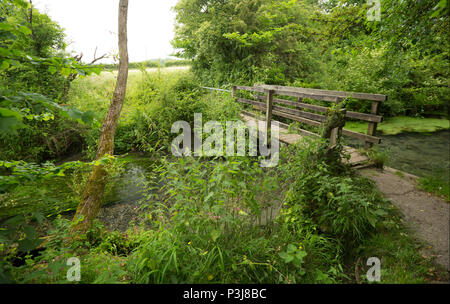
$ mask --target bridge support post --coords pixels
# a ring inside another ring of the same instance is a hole
[[[374,136],[376,135],[377,125],[377,123],[375,122],[369,122],[368,124],[368,128],[367,135]],[[380,103],[376,101],[371,103],[371,114],[378,115],[379,104]],[[365,141],[365,149],[367,150],[373,147],[373,143]]]
[[[271,134],[271,124],[272,116],[273,100],[274,90],[267,90],[266,93],[267,94],[266,99],[266,131],[267,141],[265,141],[269,144],[270,142]]]
[[[231,96],[233,100],[234,101],[236,97],[236,94],[237,88],[234,84],[232,87],[231,94]]]

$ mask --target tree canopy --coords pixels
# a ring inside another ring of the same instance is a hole
[[[238,82],[242,84],[265,83],[380,93],[389,95],[390,101],[383,106],[382,112],[387,115],[410,114],[438,111],[446,111],[448,102],[448,36],[445,32],[448,28],[447,1],[418,1],[408,0],[399,2],[392,0],[381,1],[379,21],[368,18],[370,6],[363,0],[339,0],[327,1],[283,0],[279,1],[267,0],[182,0],[173,8],[177,14],[176,34],[172,45],[178,49],[178,56],[193,60],[193,70],[205,84],[223,86]],[[365,106],[357,103],[358,108]]]

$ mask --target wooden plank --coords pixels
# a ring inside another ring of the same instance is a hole
[[[292,106],[299,108],[302,108],[323,113],[326,113],[327,107],[309,104],[300,102],[296,102],[282,99],[274,98],[274,102],[277,104],[280,104]],[[362,113],[350,111],[347,110],[346,117],[371,122],[375,122],[379,123],[383,121],[383,117],[378,115]],[[259,95],[255,95],[255,99],[256,98],[260,100],[266,97]]]
[[[290,96],[300,98],[308,98],[318,100],[333,102],[337,103],[339,101],[339,97],[335,96],[330,96],[323,94],[302,93],[293,91],[285,90],[275,90],[275,94],[279,95]]]
[[[236,98],[237,101],[243,103],[247,104],[254,105],[258,106],[260,110],[265,110],[265,104],[261,102],[256,101],[247,99],[245,98]]]
[[[382,102],[387,100],[387,95],[368,93],[338,91],[318,89],[303,88],[282,86],[266,85],[255,85],[260,88],[273,89],[277,91],[287,91],[301,93],[305,94],[322,95],[331,97],[352,98],[366,100]]]
[[[310,119],[322,122],[325,121],[326,117],[323,115],[307,112],[302,111],[294,109],[292,109],[284,107],[277,106],[273,106],[273,109],[279,111],[285,112],[291,114],[296,115]]]
[[[365,121],[379,123],[383,121],[383,117],[378,115],[355,112],[349,111],[346,113],[346,117],[357,119]]]
[[[318,127],[322,124],[321,123],[316,121],[301,117],[300,117],[283,112],[282,112],[274,110],[272,112],[274,115],[286,118],[303,123]]]
[[[242,90],[254,92],[259,92],[264,93],[267,89],[262,88],[258,87],[242,86],[236,86],[237,91],[238,90]]]
[[[301,135],[303,135],[313,137],[318,137],[319,135],[310,131],[309,131],[299,128],[293,127],[295,128],[291,128],[294,130],[301,133]],[[289,125],[281,122],[278,122],[279,126],[286,129],[289,129],[290,127]]]
[[[369,160],[370,159],[366,156],[359,153],[356,149],[349,147],[345,146],[347,147],[344,147],[344,152],[348,154],[350,154],[350,160],[344,159],[344,162],[352,166],[361,165],[359,164],[367,163]]]
[[[279,137],[279,140],[282,142],[289,144],[294,144],[301,140],[302,136],[297,134],[293,134],[281,133]]]
[[[381,143],[381,138],[360,133],[349,130],[344,128],[343,130],[343,134],[348,136],[351,137],[356,138],[363,141],[377,144]]]
[[[319,135],[310,131],[305,130],[300,128],[295,127],[291,129],[301,133],[301,135],[302,135],[314,137],[320,136]],[[290,127],[288,124],[278,121],[277,122],[280,127],[280,133],[283,127],[287,131]],[[245,115],[256,119],[256,115],[253,113],[246,111],[241,111],[241,113]]]

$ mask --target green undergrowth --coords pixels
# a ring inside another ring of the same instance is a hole
[[[162,69],[154,72],[143,71],[131,74],[128,81],[127,92],[115,137],[115,153],[122,154],[131,151],[138,151],[150,153],[157,151],[163,151],[170,152],[171,142],[176,135],[171,133],[172,124],[179,121],[186,121],[193,127],[194,113],[202,113],[203,122],[214,120],[222,122],[239,118],[240,106],[232,101],[230,96],[225,94],[216,94],[212,97],[204,90],[199,87],[199,83],[190,71],[166,71]],[[69,105],[82,109],[89,109],[96,108],[96,123],[85,138],[87,147],[84,152],[91,157],[95,154],[100,128],[100,122],[103,118],[109,105],[114,89],[114,75],[110,77],[96,76],[76,80],[73,85],[73,89],[69,95]]]
[[[385,229],[372,236],[362,243],[358,252],[360,259],[360,263],[358,263],[356,268],[359,272],[360,278],[359,282],[367,283],[367,279],[364,271],[368,267],[363,263],[370,257],[379,257],[381,264],[381,282],[387,284],[421,284],[438,281],[445,282],[448,276],[444,267],[435,264],[430,256],[421,252],[427,246],[416,240],[412,233],[398,224],[398,228],[389,230]]]
[[[349,169],[340,165],[327,165],[322,160],[323,142],[309,139],[297,146],[283,147],[279,166],[271,169],[260,168],[258,159],[246,157],[211,158],[162,158],[146,173],[140,205],[142,220],[140,225],[131,225],[126,233],[106,231],[99,222],[86,234],[69,246],[63,246],[63,240],[68,236],[69,222],[59,217],[52,220],[55,231],[50,231],[46,249],[38,255],[23,257],[25,265],[16,267],[10,266],[18,249],[8,242],[2,247],[2,268],[12,281],[23,283],[66,283],[67,259],[74,256],[79,258],[82,266],[81,283],[344,283],[361,281],[367,268],[364,263],[367,257],[376,256],[382,260],[382,283],[398,282],[407,283],[425,282],[430,276],[430,261],[422,257],[415,242],[403,232],[397,212],[389,202],[384,200],[371,181],[354,175]],[[268,219],[261,216],[270,208],[274,216]],[[359,268],[360,276],[354,274],[355,264]]]

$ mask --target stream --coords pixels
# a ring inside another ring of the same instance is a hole
[[[431,175],[445,176],[447,179],[450,172],[450,130],[446,130],[430,133],[404,133],[396,135],[382,136],[381,134],[382,142],[379,146],[379,149],[388,153],[388,159],[387,166],[421,177]],[[364,146],[362,142],[356,141],[346,138],[347,145],[357,148]]]

